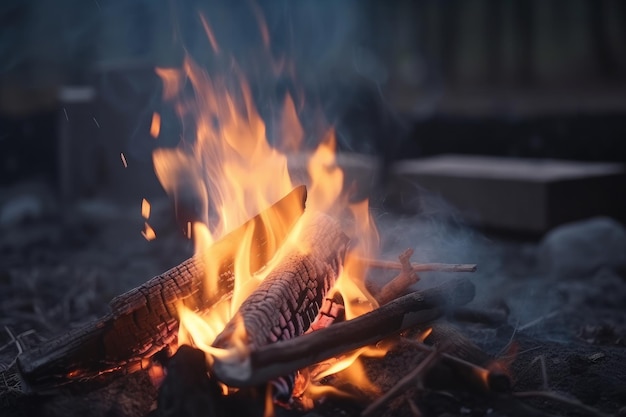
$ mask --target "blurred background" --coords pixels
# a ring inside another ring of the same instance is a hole
[[[164,115],[159,146],[175,146],[182,134],[179,122],[161,106],[161,83],[153,68],[180,66],[185,51],[210,71],[215,59],[198,13],[205,15],[222,50],[232,55],[250,81],[259,110],[272,132],[272,113],[287,90],[303,104],[298,110],[306,131],[311,108],[321,108],[328,123],[336,125],[340,150],[373,158],[380,166],[379,183],[398,185],[398,175],[414,185],[419,184],[461,206],[476,198],[489,200],[501,188],[487,188],[485,196],[455,196],[467,183],[450,184],[449,178],[486,177],[505,179],[504,190],[513,184],[542,182],[532,198],[560,200],[568,207],[586,200],[591,207],[575,215],[545,214],[533,224],[517,221],[483,221],[503,211],[496,206],[474,219],[488,226],[541,231],[561,222],[586,215],[623,213],[623,174],[618,164],[588,164],[626,161],[626,3],[619,0],[522,0],[304,1],[270,0],[231,2],[191,0],[4,0],[0,6],[0,185],[5,191],[24,181],[44,182],[65,201],[98,196],[134,200],[162,192],[153,176],[151,152],[157,144],[148,134],[153,111]],[[268,35],[272,60],[286,57],[294,64],[289,78],[274,75],[270,69],[271,60],[260,53]],[[605,192],[590,197],[577,187],[545,197],[548,187],[573,179],[587,181],[585,190],[602,188]],[[403,189],[385,201],[406,211],[420,210]],[[543,178],[526,158],[556,159],[576,162],[565,167],[542,166]],[[396,162],[447,154],[459,159],[435,160],[416,170]],[[518,164],[513,169],[506,163],[514,157]],[[471,206],[465,212],[485,210]],[[433,177],[447,177],[443,184]],[[507,159],[479,159],[487,156]]]

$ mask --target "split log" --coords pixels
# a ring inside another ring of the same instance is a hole
[[[224,349],[235,349],[243,343],[246,349],[255,349],[268,344],[301,336],[308,330],[318,314],[328,291],[333,287],[342,267],[349,239],[342,231],[339,222],[324,213],[306,213],[301,220],[303,227],[299,234],[299,239],[279,263],[240,306],[237,312],[214,341],[213,346]],[[290,398],[294,380],[290,375],[279,375],[287,378],[275,382],[278,390],[275,394],[279,397]],[[243,323],[245,330],[244,340],[237,340],[236,334]]]
[[[253,244],[254,255],[251,260],[251,271],[255,272],[264,266],[273,255],[264,221],[269,220],[283,225],[282,233],[272,238],[281,243],[303,212],[306,198],[306,188],[302,186],[295,189],[284,198],[214,244],[204,253],[195,256],[166,272],[151,279],[144,284],[112,300],[110,304],[111,312],[102,318],[47,342],[35,349],[25,352],[19,356],[17,362],[19,373],[30,389],[37,391],[60,387],[77,381],[86,382],[106,383],[114,376],[130,373],[146,366],[149,358],[175,340],[178,323],[176,304],[180,302],[192,309],[207,308],[230,295],[234,284],[233,265],[234,255],[238,246],[249,227],[254,227]],[[208,260],[216,264],[219,277],[216,294],[207,294],[204,283]]]
[[[416,292],[401,297],[362,316],[292,339],[252,348],[245,357],[215,358],[212,368],[212,373],[225,384],[236,387],[255,386],[275,378],[285,375],[340,354],[374,343],[408,328],[431,321],[440,316],[451,307],[466,304],[474,298],[474,286],[468,279],[454,279],[434,288]]]

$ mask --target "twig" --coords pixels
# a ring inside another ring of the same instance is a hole
[[[502,357],[502,356],[509,348],[513,342],[513,340],[518,330],[519,326],[519,321],[518,319],[509,340],[505,346],[500,350],[496,356],[498,357]]]
[[[420,279],[410,263],[410,258],[415,251],[411,248],[407,249],[399,256],[401,271],[399,275],[385,285],[376,296],[377,300],[381,305],[385,304],[398,296],[410,286],[416,283]]]
[[[550,399],[585,411],[590,414],[600,417],[609,417],[609,415],[602,412],[592,407],[588,406],[584,404],[579,400],[575,398],[569,398],[562,395],[556,392],[552,391],[526,391],[524,392],[518,392],[513,394],[515,397],[522,398],[538,397],[543,398]]]
[[[548,377],[545,360],[545,355],[539,355],[537,358],[540,365],[540,368],[542,377],[543,389],[547,391],[549,389],[548,385]]]
[[[518,328],[518,331],[522,331],[534,326],[547,319],[551,318],[555,316],[560,312],[558,311],[554,311],[550,313],[540,317],[530,322],[523,325]]]
[[[465,369],[478,377],[485,376],[483,381],[487,384],[487,388],[491,389],[496,392],[504,392],[510,390],[510,380],[505,374],[491,371],[485,368],[445,352],[440,353],[442,360],[449,361]],[[409,339],[405,339],[403,340],[420,350],[426,352],[434,352],[436,349],[418,341]]]
[[[475,272],[477,269],[477,264],[459,264],[437,263],[411,263],[412,269],[416,272],[429,272],[433,271],[446,272]],[[360,258],[360,261],[372,268],[395,270],[402,270],[402,264],[398,262],[381,260],[366,258]]]
[[[423,415],[421,412],[421,411],[413,399],[409,398],[408,397],[407,402],[408,404],[414,417],[422,417]]]
[[[246,357],[215,357],[212,370],[215,377],[229,386],[238,387],[255,386],[276,377],[301,369],[339,354],[371,344],[411,327],[431,321],[440,316],[445,309],[468,303],[474,296],[474,286],[468,279],[458,278],[446,282],[436,287],[408,294],[359,317],[291,339],[277,342],[251,349]]]
[[[434,365],[435,361],[439,355],[438,351],[434,350],[423,360],[420,363],[416,368],[406,375],[386,393],[373,402],[361,413],[361,417],[366,417],[374,415],[378,415],[379,410],[390,400],[396,396],[399,392],[412,383],[416,379],[422,376],[422,374]]]

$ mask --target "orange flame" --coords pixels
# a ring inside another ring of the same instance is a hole
[[[161,118],[159,113],[155,112],[154,111],[152,118],[152,120],[150,129],[150,133],[153,138],[158,138],[160,132],[161,122]]]
[[[150,208],[151,210],[150,204],[144,197],[142,200],[141,212],[144,219],[148,219],[150,216]]]
[[[301,151],[305,132],[298,118],[298,112],[291,96],[285,95],[277,148],[272,147],[266,137],[265,122],[258,113],[248,83],[235,67],[231,74],[238,81],[233,84],[230,79],[220,75],[210,76],[187,56],[180,70],[157,68],[156,72],[163,80],[163,99],[174,107],[181,120],[195,119],[193,134],[186,133],[181,146],[174,149],[156,149],[153,154],[155,172],[165,190],[177,200],[179,196],[194,195],[203,211],[201,220],[187,224],[187,236],[193,236],[196,254],[207,257],[208,249],[214,242],[290,192],[293,186],[287,162],[287,152],[291,156]],[[352,213],[356,245],[346,258],[344,268],[335,288],[345,299],[347,318],[355,317],[378,306],[364,286],[366,267],[359,259],[373,256],[377,240],[376,229],[370,217],[367,201],[349,206],[342,190],[344,175],[336,160],[336,141],[334,129],[329,127],[316,150],[308,155],[309,187],[307,209],[339,213],[346,210]],[[305,251],[298,236],[301,224],[296,225],[282,246],[276,235],[285,236],[285,225],[273,223],[268,219],[262,219],[268,245],[274,256],[261,271],[251,271],[251,264],[254,224],[250,226],[229,253],[234,259],[235,282],[232,297],[202,312],[194,312],[181,305],[178,309],[180,321],[178,344],[189,344],[208,352],[207,358],[246,354],[245,329],[242,321],[235,335],[236,352],[227,352],[212,346],[214,339],[234,315],[241,303],[273,269],[290,249]],[[219,266],[222,262],[212,254],[205,277],[207,291],[211,296],[217,292]],[[215,36],[205,17],[199,16],[215,53],[220,52]],[[359,355],[371,352],[371,348],[359,350],[343,367],[363,375],[355,361]],[[160,117],[155,113],[150,132],[156,137],[160,132]],[[184,95],[182,85],[187,82],[191,84],[195,94],[191,98]],[[263,40],[269,46],[269,33],[265,24],[259,24]],[[256,17],[262,22],[260,8]],[[146,239],[150,229],[146,222]]]

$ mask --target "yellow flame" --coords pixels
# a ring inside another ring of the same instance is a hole
[[[294,153],[301,148],[304,135],[304,131],[298,118],[296,107],[290,94],[287,94],[284,101],[281,122],[281,134],[278,139],[280,151]]]
[[[148,219],[150,217],[150,213],[151,207],[149,202],[144,198],[142,200],[141,210],[142,216],[144,219]]]
[[[270,384],[267,384],[266,388],[265,399],[264,417],[271,417],[275,416],[275,415],[272,392],[272,388]]]
[[[220,49],[215,37],[215,36],[205,16],[201,13],[200,12],[199,16],[207,37],[209,40],[212,48],[215,53],[218,54],[220,53]]]
[[[276,148],[267,140],[265,123],[257,111],[249,85],[235,65],[230,66],[230,78],[215,73],[210,76],[190,58],[186,56],[181,69],[156,68],[156,72],[163,81],[163,100],[172,105],[181,120],[194,120],[192,132],[187,128],[180,147],[173,149],[156,149],[153,153],[154,170],[164,189],[178,201],[192,195],[202,209],[201,218],[187,224],[185,233],[194,240],[196,255],[205,258],[205,288],[209,296],[218,293],[219,269],[226,260],[233,260],[235,278],[233,296],[202,312],[191,311],[183,305],[178,306],[180,325],[178,344],[191,344],[205,351],[208,358],[233,355],[211,345],[227,322],[233,318],[242,302],[290,251],[296,250],[305,253],[311,249],[302,246],[302,221],[298,222],[282,245],[279,236],[285,236],[289,225],[280,223],[280,219],[263,216],[260,222],[250,223],[240,239],[221,253],[215,253],[216,241],[289,193],[293,188],[286,155],[301,152],[305,133],[292,97],[285,95]],[[342,195],[344,176],[336,160],[336,141],[334,129],[326,127],[326,132],[319,145],[308,157],[307,167],[309,176],[307,209],[337,213],[348,211],[352,213],[354,228],[350,232],[357,243],[346,258],[343,270],[335,289],[343,294],[348,318],[353,318],[377,306],[364,284],[366,266],[357,259],[374,255],[377,238],[367,202],[348,206],[346,197]],[[263,234],[266,252],[276,254],[259,271],[255,271],[253,246],[256,234]],[[246,351],[246,329],[241,319],[232,337],[237,355]],[[200,19],[215,54],[221,52],[214,33],[205,17],[201,15]],[[269,33],[260,9],[255,10],[264,44],[269,47]],[[160,133],[160,115],[154,113],[150,133],[156,138]],[[345,368],[364,375],[355,363],[358,356],[370,352],[366,349],[359,351]],[[192,98],[184,94],[183,87],[189,83],[194,93]],[[275,69],[294,69],[282,62],[274,65]],[[313,388],[327,392],[328,388]]]
[[[146,222],[144,224],[144,230],[141,232],[144,238],[148,241],[154,240],[156,238],[156,234],[152,227]]]
[[[343,185],[343,171],[336,165],[336,142],[334,129],[330,129],[310,159],[308,165],[308,169],[311,180],[311,184],[309,192],[309,207],[314,210],[325,211],[329,210],[337,200],[341,192]]]

